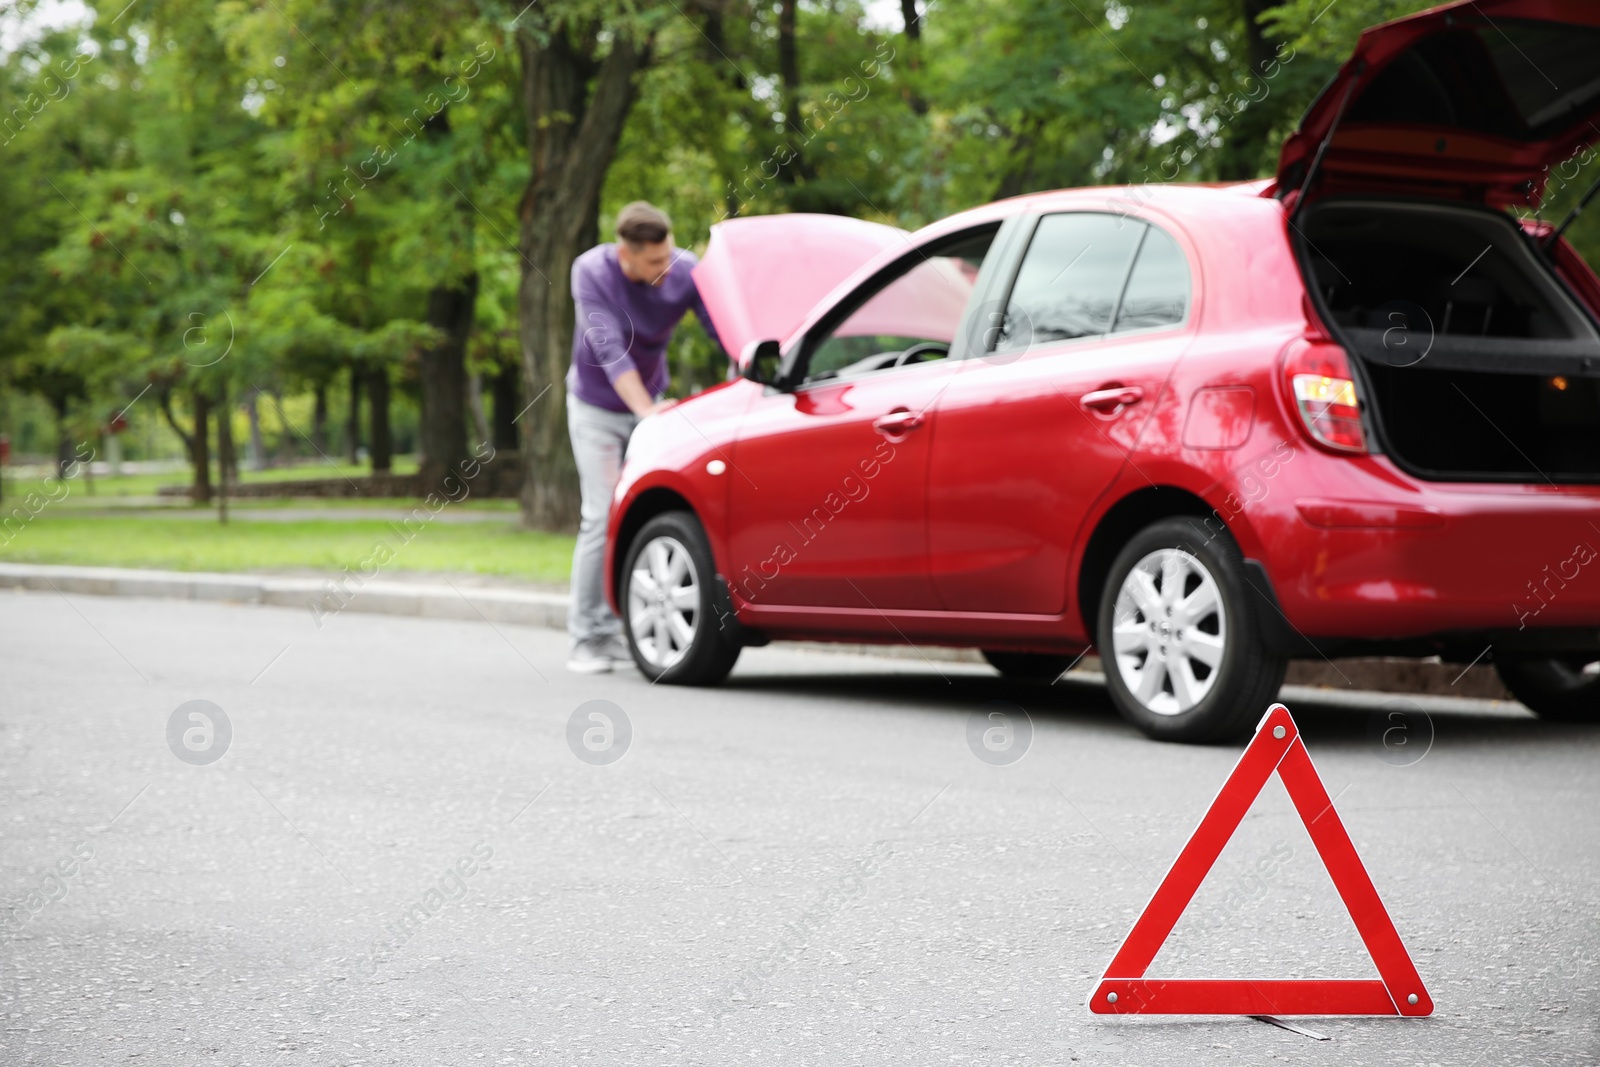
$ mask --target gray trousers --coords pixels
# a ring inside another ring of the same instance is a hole
[[[570,602],[568,612],[568,634],[574,643],[621,633],[621,621],[604,599],[604,566],[608,512],[629,438],[639,419],[630,412],[614,412],[582,401],[569,393],[567,397],[567,421],[579,480],[581,500],[580,523],[572,564]]]

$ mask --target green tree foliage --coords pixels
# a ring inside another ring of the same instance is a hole
[[[0,177],[0,388],[40,395],[55,413],[63,457],[131,402],[162,410],[194,460],[197,498],[209,495],[210,458],[232,452],[232,410],[242,403],[271,416],[295,454],[351,455],[364,443],[376,469],[386,465],[392,406],[414,421],[434,478],[481,435],[527,459],[525,517],[543,526],[570,523],[576,502],[560,392],[572,331],[567,279],[573,257],[606,235],[621,203],[650,198],[674,216],[679,244],[701,248],[716,220],[735,215],[802,211],[853,214],[911,228],[990,199],[1042,189],[1101,183],[1244,179],[1272,174],[1282,140],[1367,26],[1423,8],[1418,0],[977,0],[889,5],[852,0],[441,0],[437,3],[193,0],[92,3],[88,24],[44,29],[37,0],[18,0],[0,21]],[[681,328],[670,353],[679,394],[723,379],[727,361],[692,321]],[[1545,218],[1559,218],[1593,180],[1586,156],[1553,176]],[[1571,232],[1582,251],[1598,247],[1600,223],[1585,217]]]

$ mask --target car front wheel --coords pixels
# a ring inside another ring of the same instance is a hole
[[[1517,699],[1541,717],[1568,722],[1600,722],[1600,661],[1584,655],[1567,657],[1531,658],[1508,658],[1497,660],[1496,670],[1505,685]]]
[[[733,667],[742,646],[734,639],[732,627],[717,614],[714,584],[717,579],[707,539],[697,519],[689,512],[677,511],[657,515],[645,524],[629,547],[623,573],[624,628],[637,668],[653,681],[670,684],[709,685],[722,681]]]
[[[1156,740],[1207,742],[1231,739],[1256,722],[1275,698],[1286,673],[1286,660],[1265,648],[1259,614],[1261,600],[1248,584],[1241,550],[1226,531],[1212,532],[1197,518],[1175,517],[1155,522],[1135,535],[1113,562],[1102,597],[1097,630],[1109,693],[1122,716]]]

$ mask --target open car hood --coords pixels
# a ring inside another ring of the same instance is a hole
[[[713,226],[706,251],[692,274],[725,350],[738,363],[751,341],[786,339],[833,289],[884,249],[907,242],[907,232],[890,226],[840,216],[816,214],[786,214],[729,219]]]
[[[1280,196],[1299,188],[1330,129],[1335,132],[1320,165],[1315,194],[1366,192],[1406,193],[1506,206],[1540,204],[1549,168],[1557,166],[1590,141],[1600,141],[1600,8],[1595,0],[1464,0],[1366,29],[1351,56],[1307,112],[1298,130],[1286,140],[1280,158],[1277,187]]]

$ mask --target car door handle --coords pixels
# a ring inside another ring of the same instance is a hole
[[[873,427],[876,431],[887,436],[898,436],[923,426],[924,418],[920,412],[913,412],[904,408],[898,408],[874,420]]]
[[[1101,389],[1084,394],[1080,399],[1081,406],[1086,409],[1109,413],[1123,407],[1137,403],[1143,398],[1143,390],[1135,386],[1130,387],[1114,387]]]

